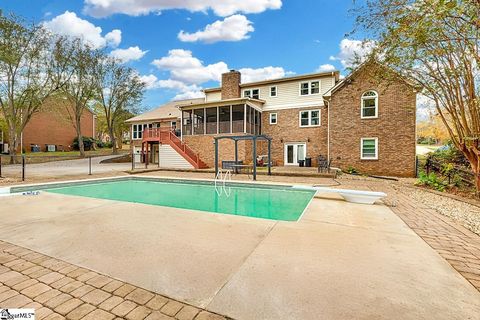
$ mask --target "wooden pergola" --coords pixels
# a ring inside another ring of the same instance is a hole
[[[257,163],[256,158],[257,158],[257,154],[256,141],[261,140],[268,141],[268,175],[271,175],[271,144],[272,138],[265,135],[239,135],[237,136],[220,136],[214,138],[215,150],[215,177],[217,176],[219,168],[218,167],[218,141],[225,139],[233,140],[235,143],[235,164],[239,163],[238,162],[238,141],[245,141],[247,140],[252,141],[253,167],[253,180],[256,180],[257,167]]]

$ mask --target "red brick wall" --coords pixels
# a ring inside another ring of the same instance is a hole
[[[26,152],[31,152],[30,144],[40,145],[42,151],[46,151],[45,144],[53,144],[58,146],[62,145],[65,150],[71,150],[71,146],[76,135],[76,131],[73,125],[68,118],[68,113],[64,104],[47,103],[41,110],[33,115],[24,130],[23,135],[23,144]],[[95,137],[95,132],[94,115],[89,111],[85,110],[82,116],[81,125],[82,136]]]
[[[414,176],[415,172],[416,122],[416,94],[411,87],[400,81],[387,84],[379,84],[370,77],[366,69],[360,71],[352,79],[351,83],[345,85],[332,95],[330,106],[330,153],[333,166],[345,169],[351,166],[361,172],[380,175],[403,176]],[[361,119],[361,95],[368,90],[374,90],[379,94],[378,105],[378,119]],[[363,138],[378,137],[378,160],[360,160],[360,145],[362,136]]]
[[[272,158],[277,165],[284,166],[284,154],[285,144],[290,143],[306,143],[306,157],[311,157],[313,161],[313,166],[316,166],[316,158],[320,155],[327,156],[327,137],[328,119],[327,108],[323,107],[313,107],[309,108],[299,108],[262,112],[262,133],[272,137]],[[299,112],[307,110],[316,110],[320,108],[321,125],[317,127],[299,127]],[[270,113],[277,113],[277,124],[269,124]],[[264,153],[267,153],[265,145]]]

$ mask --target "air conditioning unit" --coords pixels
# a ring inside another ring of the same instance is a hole
[[[54,145],[47,145],[47,151],[50,152],[55,152],[56,150],[56,146]]]

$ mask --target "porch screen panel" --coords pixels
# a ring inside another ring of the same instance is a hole
[[[225,106],[223,107],[219,107],[219,133],[230,133],[230,106]]]
[[[232,106],[232,133],[243,133],[244,131],[244,105],[236,105]]]
[[[260,116],[260,112],[256,110],[254,110],[254,134],[256,135],[260,134],[260,126],[259,122]]]
[[[205,109],[201,108],[203,109],[195,109],[193,113],[193,117],[194,133],[196,135],[203,135],[204,133],[205,119]]]
[[[191,135],[192,133],[192,110],[184,110],[182,114],[183,121],[182,126],[182,134],[185,135]]]
[[[215,107],[211,108],[206,108],[206,134],[216,134],[217,132],[217,108]]]

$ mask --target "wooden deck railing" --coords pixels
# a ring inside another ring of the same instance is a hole
[[[165,127],[163,128],[151,128],[143,130],[143,136],[142,141],[145,142],[153,141],[157,141],[161,143],[166,143],[173,147],[179,153],[196,168],[204,168],[207,166],[200,159],[199,154],[195,152],[178,137],[176,136],[174,128]]]

